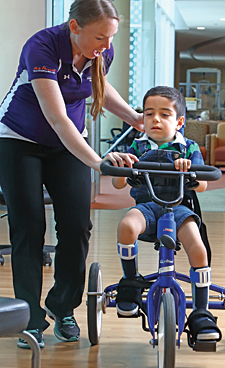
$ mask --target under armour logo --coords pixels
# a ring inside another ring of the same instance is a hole
[[[70,75],[64,75],[64,79],[70,79]]]

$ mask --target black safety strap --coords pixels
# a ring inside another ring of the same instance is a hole
[[[154,283],[147,280],[145,280],[143,276],[137,276],[139,277],[131,278],[121,279],[117,287],[117,291],[116,302],[117,303],[121,301],[128,301],[133,302],[139,305],[140,308],[142,308],[142,296],[141,296],[144,289],[149,289],[152,285]]]
[[[185,326],[186,328],[188,325],[191,335],[191,343],[193,344],[196,340],[196,336],[202,331],[207,329],[208,330],[214,330],[218,332],[220,337],[215,340],[220,341],[222,337],[222,336],[221,332],[216,323],[217,323],[217,318],[212,315],[208,310],[202,309],[196,309],[196,310],[192,312],[188,318],[187,322]]]

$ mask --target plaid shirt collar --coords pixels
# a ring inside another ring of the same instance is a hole
[[[172,145],[177,144],[181,144],[186,147],[186,142],[183,136],[180,132],[176,131],[175,134],[175,139],[173,141],[167,142],[163,144],[159,147],[154,141],[153,142],[149,136],[145,133],[144,134],[140,139],[140,141],[145,140],[147,140],[150,145],[151,145],[151,149],[157,149],[162,148],[160,149],[165,149]]]

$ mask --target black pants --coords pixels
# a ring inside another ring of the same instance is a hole
[[[81,303],[85,279],[85,266],[88,249],[88,243],[92,226],[90,221],[91,169],[84,164],[63,147],[59,148],[51,148],[20,140],[7,138],[0,138],[0,182],[7,205],[8,217],[10,232],[10,239],[12,246],[12,259],[13,281],[15,297],[25,300],[30,304],[31,317],[27,329],[46,329],[49,324],[45,319],[46,313],[40,306],[42,286],[43,249],[46,226],[45,217],[45,210],[43,200],[43,185],[44,183],[52,199],[56,224],[56,230],[58,242],[56,247],[55,262],[54,285],[47,295],[46,304],[50,310],[58,316],[69,316],[77,306]]]

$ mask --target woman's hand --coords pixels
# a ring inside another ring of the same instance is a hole
[[[136,114],[137,119],[132,121],[134,122],[131,124],[134,128],[138,130],[138,131],[145,132],[144,123],[144,117],[143,113],[140,113],[136,112],[137,116]]]
[[[111,152],[106,155],[102,161],[110,160],[112,162],[113,166],[120,167],[124,167],[125,165],[131,168],[134,163],[135,162],[139,161],[137,157],[135,155],[131,154],[115,152]],[[112,178],[112,182],[113,186],[117,189],[121,189],[123,188],[127,185],[126,178],[124,177],[114,177]]]
[[[137,157],[135,155],[127,153],[113,152],[111,152],[107,154],[102,161],[106,161],[108,160],[112,162],[113,166],[120,167],[124,167],[125,165],[130,168],[131,168],[134,163],[135,162],[139,161]]]

